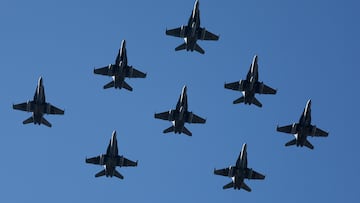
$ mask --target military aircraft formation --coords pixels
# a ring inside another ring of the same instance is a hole
[[[175,51],[183,50],[194,51],[194,50],[204,55],[205,51],[197,44],[197,40],[218,40],[219,36],[207,31],[206,29],[200,26],[200,19],[199,0],[196,0],[190,17],[187,24],[175,29],[166,30],[166,35],[184,38],[185,42],[179,46],[175,48]],[[241,80],[237,82],[225,83],[224,88],[242,92],[243,96],[233,101],[233,104],[243,103],[249,105],[253,104],[262,108],[262,104],[255,96],[255,94],[276,94],[277,90],[270,87],[259,81],[258,64],[258,56],[255,54],[245,80]],[[129,91],[133,91],[133,89],[125,80],[125,78],[145,78],[146,74],[128,65],[126,46],[126,41],[123,40],[114,64],[92,70],[96,74],[103,75],[112,77],[112,81],[103,86],[104,89],[112,88],[119,89],[123,88]],[[175,108],[161,113],[155,113],[154,118],[172,122],[171,126],[162,132],[167,133],[172,132],[192,136],[192,133],[185,127],[185,123],[197,123],[204,124],[207,120],[188,110],[187,86],[183,86],[182,90]],[[104,169],[94,175],[97,177],[105,176],[110,178],[114,176],[121,179],[125,177],[117,171],[115,167],[136,167],[139,163],[128,159],[118,153],[118,149],[116,131],[113,131],[106,153],[95,157],[85,159],[86,163],[104,166]],[[63,115],[64,111],[46,102],[43,82],[43,78],[40,76],[36,89],[33,100],[26,102],[13,105],[13,109],[29,112],[32,112],[32,116],[22,122],[24,124],[33,123],[38,125],[43,124],[51,128],[51,123],[44,118],[44,114],[54,114]],[[295,145],[301,147],[305,146],[311,149],[315,148],[307,139],[308,135],[312,136],[327,137],[328,133],[311,124],[311,100],[308,101],[298,123],[293,124],[281,127],[277,127],[276,131],[292,134],[296,137],[284,145],[289,146]],[[233,180],[222,188],[225,189],[232,188],[237,189],[243,189],[249,192],[252,190],[244,183],[244,179],[265,179],[265,176],[248,167],[247,154],[247,144],[243,144],[242,149],[235,165],[228,168],[218,169],[214,169],[214,174],[229,177]]]

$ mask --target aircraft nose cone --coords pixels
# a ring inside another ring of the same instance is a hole
[[[126,41],[124,40],[122,40],[121,47],[125,48],[126,44]]]
[[[307,103],[307,106],[310,107],[311,105],[311,99],[309,99]]]
[[[187,91],[187,86],[185,84],[183,88],[183,93],[186,93]]]
[[[247,145],[248,144],[244,143],[242,149],[242,151],[246,151],[247,149]]]
[[[112,139],[115,140],[117,135],[115,129],[112,134]]]
[[[43,80],[41,76],[40,77],[38,81],[38,86],[42,86],[43,82]]]
[[[253,61],[256,62],[258,61],[258,57],[259,56],[255,55]]]

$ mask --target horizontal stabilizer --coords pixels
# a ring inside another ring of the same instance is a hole
[[[174,126],[172,126],[168,128],[163,131],[163,133],[167,133],[172,132],[175,130]]]
[[[310,149],[314,149],[314,146],[307,140],[306,140],[304,145]]]
[[[233,104],[243,103],[245,100],[245,98],[243,96],[233,101]]]
[[[251,188],[243,182],[242,181],[241,188],[249,192],[251,192]]]
[[[203,54],[206,52],[196,43],[194,49],[195,50],[200,53]]]
[[[105,169],[101,171],[96,174],[95,173],[95,177],[99,177],[104,176],[106,172],[105,173]]]
[[[186,49],[186,43],[184,43],[175,48],[175,51],[178,51]]]
[[[113,87],[114,87],[114,81],[109,82],[108,84],[104,85],[103,89],[107,89]]]
[[[41,121],[41,123],[48,127],[51,127],[52,126],[51,123],[44,118],[42,118]]]
[[[285,146],[291,146],[296,144],[297,140],[295,139],[294,139],[290,141],[285,144]]]
[[[259,107],[262,107],[262,104],[258,101],[260,100],[257,100],[254,96],[252,103]]]
[[[22,124],[27,124],[35,122],[34,121],[33,117],[32,116],[30,117],[22,122],[24,123]]]
[[[123,175],[122,175],[117,171],[115,170],[114,172],[114,176],[120,179],[124,179]]]
[[[232,188],[234,187],[234,183],[232,182],[229,183],[223,186],[223,189],[227,189]]]
[[[192,133],[185,127],[183,127],[182,132],[183,133],[189,136],[192,136]]]
[[[122,87],[130,91],[133,91],[133,89],[129,84],[124,81]]]

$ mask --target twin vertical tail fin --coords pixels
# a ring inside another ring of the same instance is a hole
[[[233,101],[233,104],[244,103],[245,101],[245,97],[243,96]],[[252,101],[252,105],[253,104],[259,107],[262,107],[262,104],[258,101],[260,100],[256,100],[258,99],[254,97]]]
[[[296,141],[298,140],[294,139],[290,141],[285,144],[285,146],[291,146],[296,144],[298,142]],[[314,149],[314,147],[307,139],[304,144],[304,146],[308,147],[310,149]]]
[[[239,188],[235,188],[235,184],[233,181],[223,186],[223,189],[230,189],[228,188],[241,189]],[[241,184],[241,188],[249,192],[251,192],[251,188],[243,182]]]
[[[41,118],[41,124],[43,124],[48,127],[52,127],[51,123],[44,118]],[[25,124],[34,123],[34,119],[32,115],[31,117],[30,117],[22,122],[24,123],[22,124]]]
[[[95,177],[100,177],[106,175],[106,173],[105,169],[101,171],[96,174],[95,173]],[[114,172],[114,176],[120,179],[124,179],[123,174],[122,176],[119,172],[115,170]]]
[[[194,50],[202,54],[203,54],[206,52],[196,43],[195,42]],[[187,45],[188,44],[184,43],[175,48],[175,51],[179,51],[182,50],[187,49]]]
[[[122,87],[130,91],[133,91],[133,89],[129,84],[124,81],[123,80]],[[110,82],[103,86],[105,87],[102,88],[106,89],[110,88],[115,87],[115,83],[116,82],[112,81]]]
[[[175,131],[175,127],[173,126],[172,126],[168,128],[163,131],[163,133],[175,132],[173,131]],[[189,136],[192,136],[192,133],[185,127],[183,127],[182,132],[183,133]]]

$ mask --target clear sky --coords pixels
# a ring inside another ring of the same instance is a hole
[[[175,52],[174,48],[182,43],[182,39],[165,35],[165,30],[186,24],[194,4],[194,0],[170,1],[163,0],[143,1],[109,1],[1,0],[0,5],[0,48],[1,86],[0,110],[1,114],[0,143],[1,164],[0,171],[0,202],[14,203],[21,202],[171,202],[175,203],[196,202],[357,202],[360,177],[358,124],[359,120],[359,35],[359,2],[354,0],[304,0],[200,1],[201,26],[220,36],[220,41],[199,41],[200,46],[206,51],[205,55],[185,51]],[[110,81],[110,77],[94,75],[92,69],[113,63],[122,39],[126,39],[129,64],[148,74],[146,79],[131,79],[126,81],[134,88],[133,92],[112,89],[102,90],[103,85]],[[241,104],[233,105],[232,101],[239,97],[241,93],[224,89],[224,82],[233,82],[245,78],[254,54],[259,56],[259,80],[279,91],[276,95],[257,95],[264,108]],[[166,111],[175,106],[183,85],[188,85],[189,110],[207,119],[206,125],[187,124],[193,136],[162,134],[163,130],[170,126],[170,122],[154,119],[154,113]],[[276,132],[276,126],[297,122],[309,98],[312,98],[312,123],[331,133],[328,138],[309,138],[315,149],[283,147],[293,136]],[[32,99],[39,76],[43,77],[47,101],[66,111],[64,116],[45,116],[54,127],[21,124],[32,114],[13,110],[11,105]],[[85,158],[105,153],[113,129],[118,131],[119,153],[139,163],[137,168],[117,168],[126,178],[94,178],[94,174],[102,170],[101,166],[85,164]],[[213,175],[213,169],[227,167],[234,164],[244,142],[248,144],[249,167],[266,175],[265,181],[245,180],[253,191],[222,190],[222,186],[230,182],[230,178]]]

